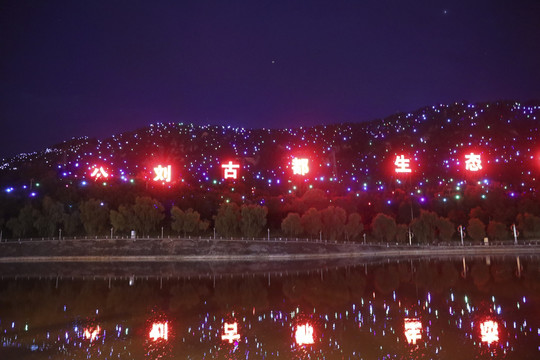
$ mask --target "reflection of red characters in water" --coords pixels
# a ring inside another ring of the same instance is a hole
[[[230,344],[234,341],[238,341],[240,339],[240,335],[238,333],[238,326],[237,322],[235,322],[231,324],[227,323],[224,323],[224,333],[221,337],[223,341],[229,341]]]
[[[99,324],[95,329],[93,327],[85,328],[84,331],[84,336],[87,340],[94,341],[101,331]]]
[[[155,341],[159,339],[168,340],[168,324],[169,323],[166,322],[162,323],[154,323],[152,324],[152,328],[149,334],[149,337]]]
[[[405,335],[409,344],[416,344],[417,340],[421,340],[422,336],[421,334],[422,326],[421,322],[418,319],[414,318],[406,318],[404,321],[404,329]]]
[[[309,323],[305,323],[307,324],[297,326],[295,334],[296,343],[301,346],[301,345],[308,344],[312,344],[314,343],[313,332],[313,325],[312,327]]]
[[[498,323],[492,320],[487,320],[480,323],[481,341],[490,344],[494,342],[498,342],[499,338]]]

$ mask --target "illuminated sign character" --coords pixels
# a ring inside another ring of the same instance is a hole
[[[396,159],[394,163],[396,167],[395,170],[396,173],[411,173],[412,171],[410,168],[410,159],[404,157],[404,155],[399,155],[401,156],[396,156]]]
[[[404,330],[406,338],[409,344],[416,344],[419,339],[420,341],[422,337],[421,334],[422,326],[421,322],[417,319],[413,319],[407,318],[404,321]]]
[[[466,170],[475,172],[481,170],[482,168],[481,159],[481,155],[479,154],[469,153],[471,154],[466,154],[465,157],[466,161],[465,162]]]
[[[101,330],[99,325],[94,329],[93,327],[87,328],[84,329],[84,337],[89,340],[92,341],[94,341],[99,334]]]
[[[221,166],[223,169],[223,175],[224,179],[232,178],[233,179],[237,179],[238,175],[238,170],[241,166],[239,164],[235,164],[231,161],[230,160],[228,164],[222,164]]]
[[[168,323],[166,322],[164,323],[153,323],[152,325],[152,329],[149,334],[149,337],[155,341],[159,339],[168,340]]]
[[[223,341],[229,341],[229,343],[231,343],[236,340],[236,341],[240,339],[240,335],[238,333],[238,326],[236,322],[231,324],[225,323],[224,326],[224,332],[225,334],[221,337]]]
[[[490,320],[486,320],[480,324],[481,337],[481,341],[490,344],[499,340],[498,323],[494,321]]]
[[[109,174],[106,171],[102,166],[98,168],[99,167],[95,166],[90,176],[94,178],[96,180],[100,179],[101,177],[105,178],[108,178]]]
[[[154,168],[154,171],[156,175],[154,179],[152,180],[157,181],[171,182],[171,165],[166,166],[168,167],[162,167],[161,165],[157,165],[159,166]]]
[[[308,173],[309,172],[308,159],[304,158],[293,158],[292,161],[292,166],[293,174],[302,175],[302,176]]]
[[[308,344],[312,344],[314,343],[313,332],[313,327],[309,324],[305,323],[307,324],[298,326],[297,327],[295,334],[295,339],[297,344],[300,345]]]

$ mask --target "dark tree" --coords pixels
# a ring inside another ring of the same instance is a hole
[[[281,224],[281,228],[284,233],[288,236],[295,237],[299,236],[303,231],[303,228],[302,228],[300,215],[297,213],[289,213],[283,220]]]
[[[257,205],[243,205],[241,208],[241,215],[240,226],[242,233],[245,237],[256,237],[260,235],[266,225],[267,221],[266,217],[268,212],[267,208]]]
[[[216,216],[215,217],[215,228],[217,232],[223,236],[227,237],[231,237],[237,234],[239,226],[240,220],[240,210],[237,204],[233,203],[223,203],[220,207]]]
[[[109,207],[100,200],[95,199],[91,199],[86,201],[81,202],[79,206],[80,214],[80,219],[82,223],[85,230],[86,234],[91,235],[102,235],[106,233],[109,227],[109,212],[110,214]]]
[[[371,225],[372,231],[372,235],[378,240],[382,242],[390,242],[394,241],[396,234],[397,230],[397,226],[395,221],[392,217],[382,213],[378,213],[374,218]]]

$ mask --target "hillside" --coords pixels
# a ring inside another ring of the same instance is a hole
[[[195,208],[202,217],[211,221],[220,203],[255,204],[268,206],[270,227],[279,229],[281,221],[288,212],[303,212],[309,207],[323,208],[331,203],[341,206],[349,213],[359,211],[367,227],[377,212],[392,213],[399,223],[408,221],[418,213],[420,207],[451,218],[455,223],[466,221],[471,209],[478,206],[490,213],[484,219],[496,218],[510,224],[518,213],[535,213],[540,163],[539,126],[540,104],[525,105],[515,102],[493,102],[478,104],[459,103],[426,107],[410,113],[402,113],[365,123],[353,123],[283,129],[249,129],[207,125],[201,126],[180,123],[156,124],[103,139],[75,138],[37,153],[19,155],[4,161],[0,167],[1,198],[0,215],[6,222],[30,201],[36,208],[46,195],[61,202],[68,214],[77,210],[81,201],[100,198],[111,210],[133,201],[136,196],[150,196],[160,201],[167,213],[174,204],[182,209]],[[292,173],[294,158],[305,158],[309,163],[309,171],[302,175]],[[223,166],[231,162],[237,166],[238,179],[225,178]],[[474,153],[481,160],[474,172],[466,169],[466,157]],[[400,155],[408,159],[409,173],[398,173],[396,160]],[[505,198],[515,198],[517,202],[507,205]]]

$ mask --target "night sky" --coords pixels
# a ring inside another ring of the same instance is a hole
[[[179,122],[199,124],[224,124],[243,127],[282,127],[371,120],[402,111],[411,111],[423,106],[465,100],[472,102],[506,99],[519,100],[540,99],[540,0],[426,1],[279,1],[133,1],[53,1],[2,0],[0,4],[0,157],[39,150],[75,136],[105,137],[158,122]]]

